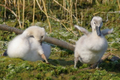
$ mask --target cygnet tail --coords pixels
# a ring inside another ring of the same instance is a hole
[[[88,30],[87,30],[84,28],[77,25],[75,25],[73,26],[82,32],[87,35],[89,34]]]

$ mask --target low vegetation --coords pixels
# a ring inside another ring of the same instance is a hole
[[[75,45],[75,43],[82,34],[82,33],[76,30],[72,25],[77,24],[84,27],[90,31],[91,31],[90,24],[90,22],[93,16],[101,16],[103,19],[103,25],[102,29],[110,28],[114,28],[113,34],[107,35],[106,38],[108,42],[109,46],[107,52],[105,53],[112,53],[116,55],[120,56],[120,25],[120,11],[119,13],[120,5],[119,0],[90,0],[36,0],[26,0],[24,5],[22,0],[17,0],[13,0],[13,2],[10,0],[5,0],[0,2],[0,24],[6,24],[9,26],[24,29],[30,26],[31,25],[37,25],[45,28],[48,36],[56,38],[60,40],[63,40]],[[110,56],[104,61],[100,64],[98,69],[94,69],[82,70],[90,65],[80,63],[77,65],[77,69],[73,68],[74,62],[74,52],[68,50],[49,43],[47,44],[50,44],[52,48],[51,53],[49,60],[49,64],[44,63],[46,62],[41,61],[37,61],[33,62],[29,61],[25,61],[21,59],[15,58],[10,58],[6,56],[3,57],[2,54],[7,49],[7,45],[9,41],[14,37],[17,35],[13,32],[3,31],[1,29],[0,34],[0,80],[23,80],[21,79],[28,80],[80,80],[120,80],[120,72],[119,74],[120,68],[120,60],[112,60],[112,56]],[[17,17],[11,12],[12,10],[17,16]],[[14,1],[19,5],[14,4]],[[36,1],[34,5],[33,1]],[[6,5],[7,8],[2,4]],[[37,1],[40,3],[38,5]],[[25,8],[23,8],[23,7],[25,4]],[[35,9],[34,10],[34,6],[35,4]],[[39,7],[40,4],[41,10]],[[15,5],[13,6],[15,7],[11,6],[11,5]],[[8,2],[11,1],[11,3]],[[32,14],[35,13],[34,15]]]

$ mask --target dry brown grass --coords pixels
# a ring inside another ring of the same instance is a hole
[[[36,12],[36,11],[40,10],[46,17],[46,20],[49,26],[49,30],[51,34],[52,30],[52,26],[50,21],[51,19],[63,25],[66,29],[67,30],[73,32],[73,27],[74,23],[78,24],[79,25],[83,25],[83,24],[82,20],[83,22],[85,16],[84,14],[84,11],[78,11],[78,4],[80,5],[84,2],[85,2],[92,5],[92,4],[96,3],[96,5],[104,4],[108,4],[113,2],[113,0],[49,0],[51,1],[45,0],[30,0],[32,1],[28,0],[4,0],[3,4],[5,5],[1,4],[0,5],[1,6],[5,8],[4,11],[4,18],[6,18],[6,9],[10,10],[11,13],[17,18],[19,25],[20,28],[24,28],[25,22],[26,19],[24,18],[27,16],[25,16],[27,12],[26,13],[26,9],[28,9],[28,7],[33,8],[31,9],[32,15],[32,22],[34,26],[35,22],[35,16],[37,15]],[[63,14],[59,16],[61,17],[60,18],[56,17],[57,13],[54,13],[51,9],[55,7],[51,4],[57,5],[57,7],[61,7],[57,10],[59,11]],[[120,9],[120,1],[118,0],[117,0],[117,4],[119,9]],[[13,10],[13,8],[14,6],[15,10]],[[39,15],[40,17],[44,15]],[[92,15],[96,14],[98,13],[95,13]],[[78,15],[79,13],[79,17]],[[21,23],[22,21],[22,25]],[[49,4],[51,5],[48,5]]]

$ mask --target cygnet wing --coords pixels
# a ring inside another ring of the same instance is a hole
[[[82,32],[86,35],[90,34],[89,33],[88,30],[87,30],[84,28],[77,25],[75,25],[73,26]]]

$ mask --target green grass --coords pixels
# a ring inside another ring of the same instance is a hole
[[[84,64],[82,65],[78,65],[79,67],[77,69],[73,68],[74,63],[73,62],[73,54],[68,57],[63,57],[61,58],[59,54],[55,53],[57,54],[51,54],[49,61],[49,64],[44,63],[46,62],[41,61],[37,61],[33,62],[29,61],[25,61],[21,59],[15,58],[4,57],[0,57],[0,79],[9,80],[7,79],[11,80],[15,79],[20,80],[22,79],[27,80],[37,80],[41,79],[50,80],[57,80],[55,79],[63,80],[67,79],[68,80],[89,80],[106,80],[104,79],[110,80],[108,79],[115,80],[119,80],[120,75],[119,71],[117,71],[118,68],[114,66],[120,66],[119,62],[113,62],[105,63],[108,61],[106,61],[101,64],[99,69],[95,69],[83,70],[82,69],[89,66],[89,65]],[[59,57],[55,59],[56,56],[58,56]]]

